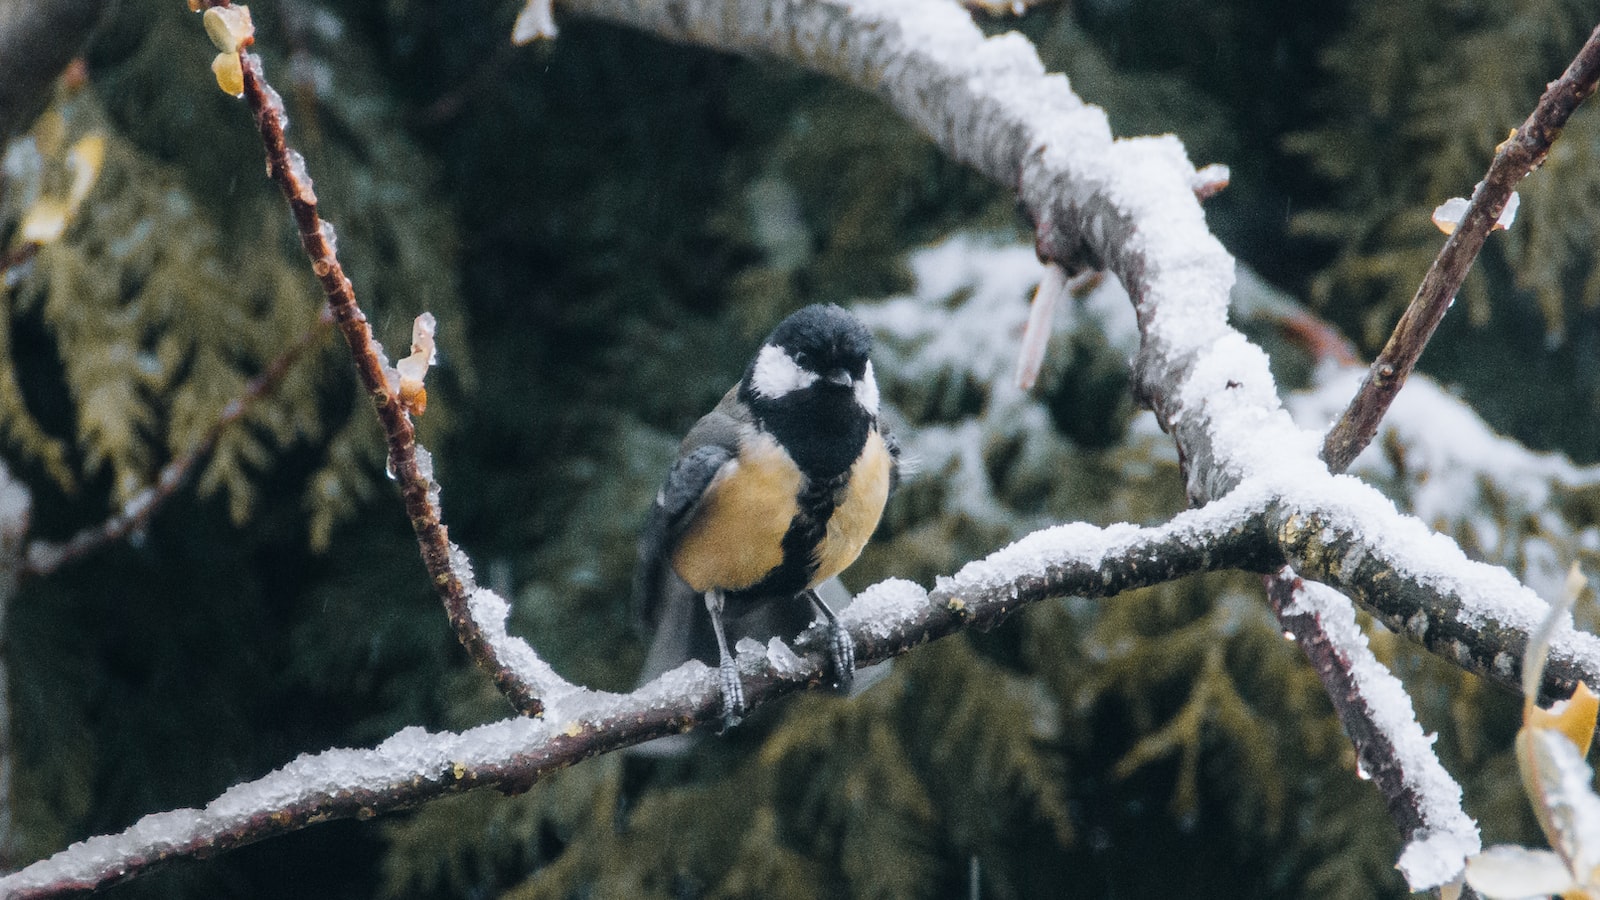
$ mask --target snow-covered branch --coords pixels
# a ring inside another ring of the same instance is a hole
[[[0,897],[40,897],[115,884],[173,859],[209,854],[335,818],[365,818],[479,787],[519,793],[548,773],[596,755],[721,719],[716,672],[692,661],[629,695],[578,689],[550,696],[543,718],[514,718],[459,733],[432,733],[409,727],[371,750],[341,749],[303,756],[261,779],[233,787],[203,808],[153,813],[119,834],[90,838],[0,880]],[[1257,568],[1263,521],[1229,500],[1182,514],[1160,527],[1064,525],[1037,533],[943,579],[931,594],[908,581],[891,579],[862,592],[841,617],[856,639],[858,664],[878,662],[965,627],[994,624],[1026,603],[1068,594],[1101,598],[1214,568]],[[823,628],[808,630],[795,650],[775,638],[760,653],[741,648],[738,662],[748,701],[754,705],[822,682],[828,667]]]
[[[1433,739],[1424,734],[1402,685],[1373,655],[1347,598],[1324,585],[1304,581],[1287,568],[1269,579],[1268,596],[1287,633],[1295,638],[1318,673],[1355,748],[1363,771],[1376,783],[1388,802],[1389,810],[1408,846],[1398,865],[1410,885],[1441,884],[1457,877],[1464,859],[1482,849],[1477,824],[1462,810],[1460,786],[1447,773],[1432,750]]]

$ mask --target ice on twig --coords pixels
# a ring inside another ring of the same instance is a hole
[[[557,29],[554,21],[552,0],[528,0],[523,9],[519,12],[513,27],[512,42],[517,45],[525,45],[537,39],[547,39],[556,37]]]
[[[397,362],[395,367],[399,375],[398,392],[402,404],[414,415],[423,415],[428,400],[423,380],[429,368],[438,359],[435,344],[436,319],[430,312],[424,312],[416,317],[414,322],[410,355]]]
[[[1470,204],[1466,198],[1453,197],[1436,207],[1431,216],[1432,222],[1446,235],[1452,235],[1468,211]],[[1512,192],[1491,230],[1507,230],[1514,222],[1521,198],[1517,192]]]
[[[240,51],[253,42],[254,30],[249,8],[243,5],[214,6],[205,10],[203,20],[206,32],[220,53],[214,59],[211,66],[220,89],[231,96],[242,97],[244,88]]]

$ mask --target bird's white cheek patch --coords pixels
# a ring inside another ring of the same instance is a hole
[[[868,361],[865,366],[863,377],[854,384],[855,399],[871,415],[877,415],[879,409],[880,397],[873,371],[872,363]]]
[[[817,380],[817,375],[801,368],[787,352],[775,345],[768,344],[761,348],[753,370],[751,384],[756,394],[768,399],[777,399],[791,392],[809,387]]]

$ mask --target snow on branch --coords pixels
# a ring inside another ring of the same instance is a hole
[[[1410,885],[1442,885],[1458,876],[1466,858],[1482,849],[1477,824],[1462,810],[1460,786],[1446,772],[1431,748],[1435,737],[1424,734],[1401,682],[1374,657],[1347,598],[1329,587],[1300,579],[1287,568],[1269,579],[1268,596],[1286,631],[1298,642],[1319,675],[1355,748],[1362,772],[1379,786],[1407,845],[1398,865]]]
[[[1568,567],[1576,559],[1591,566],[1594,548],[1600,547],[1600,530],[1573,508],[1582,508],[1600,494],[1600,466],[1578,466],[1563,454],[1534,451],[1496,432],[1465,402],[1425,375],[1413,374],[1390,408],[1371,446],[1354,461],[1350,470],[1436,530],[1451,534],[1470,555],[1506,566],[1542,598],[1557,597],[1565,588]],[[1365,377],[1366,369],[1323,367],[1312,388],[1287,399],[1297,422],[1316,429],[1336,420]]]
[[[694,660],[630,694],[618,695],[578,688],[550,697],[543,718],[516,717],[459,733],[429,733],[418,727],[407,728],[372,749],[337,749],[303,756],[267,776],[229,789],[204,807],[148,815],[121,833],[91,838],[0,879],[0,897],[29,898],[108,886],[178,858],[206,855],[335,818],[366,818],[479,787],[520,793],[547,774],[589,757],[721,719],[716,672]],[[875,663],[971,625],[985,626],[999,621],[1025,603],[1068,594],[1101,598],[1214,568],[1258,568],[1264,521],[1231,497],[1204,509],[1187,511],[1159,527],[1064,525],[1038,532],[942,580],[931,594],[908,581],[891,579],[862,592],[841,617],[856,639],[858,664]],[[758,653],[741,649],[737,662],[752,705],[823,682],[827,668],[826,633],[820,625],[803,635],[795,652],[776,638]]]
[[[1400,514],[1378,491],[1348,476],[1326,476],[1320,483],[1286,483],[1277,494],[1281,504],[1272,520],[1282,552],[1301,575],[1340,589],[1353,597],[1394,631],[1408,636],[1438,656],[1520,692],[1522,650],[1549,610],[1548,603],[1502,568],[1473,561],[1449,538],[1431,531],[1418,519]],[[1541,683],[1541,699],[1548,700],[1568,697],[1580,679],[1593,684],[1600,675],[1600,637],[1576,630],[1567,622],[1551,638],[1550,660]]]

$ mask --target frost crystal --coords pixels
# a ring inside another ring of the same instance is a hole
[[[767,643],[765,651],[767,660],[777,674],[782,678],[791,678],[804,674],[806,670],[805,662],[783,641],[777,637],[772,637]]]

